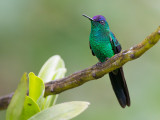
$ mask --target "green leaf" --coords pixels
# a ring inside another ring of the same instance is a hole
[[[40,107],[41,108],[42,101],[44,93],[45,86],[43,82],[44,81],[40,79],[42,78],[37,77],[33,72],[30,72],[29,75],[29,95]]]
[[[62,59],[59,55],[55,55],[48,59],[41,69],[38,75],[38,77],[40,77],[43,81],[44,83],[49,82],[52,80],[54,80],[56,77],[57,71],[60,72],[61,72],[65,73],[66,71],[65,65],[63,60]]]
[[[38,76],[45,82],[47,82],[57,79],[63,78],[66,72],[66,70],[64,62],[60,56],[59,55],[55,55],[48,59],[41,69]],[[53,105],[54,103],[55,105],[56,100],[58,97],[58,95],[49,95],[51,96],[46,96],[48,97],[44,98],[42,109],[48,108],[49,107]]]
[[[88,107],[89,103],[87,102],[74,101],[72,102],[68,102],[56,105],[55,105],[40,112],[30,118],[29,120],[68,120],[74,117],[75,117],[81,113]]]
[[[17,89],[16,90],[7,109],[6,118],[6,120],[19,120],[20,116],[21,115],[24,103],[27,90],[27,73],[23,73],[25,74],[23,75]]]
[[[40,110],[40,109],[38,105],[31,97],[27,96],[26,95],[24,105],[21,116],[21,118],[20,116],[21,120],[26,120],[35,114],[41,111]]]

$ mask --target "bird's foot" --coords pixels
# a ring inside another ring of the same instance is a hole
[[[109,58],[108,57],[104,60],[107,61]]]
[[[95,65],[98,66],[102,63],[100,62],[99,62]]]

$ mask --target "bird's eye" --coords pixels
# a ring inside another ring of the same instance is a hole
[[[101,24],[103,25],[105,22],[104,20],[101,20],[100,23]]]

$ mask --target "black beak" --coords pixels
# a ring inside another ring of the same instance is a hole
[[[87,18],[92,21],[94,21],[92,18],[84,14],[82,16],[86,17]]]

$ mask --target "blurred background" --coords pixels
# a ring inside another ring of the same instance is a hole
[[[160,0],[136,0],[132,1],[126,0],[82,0],[78,1],[74,0],[68,0],[64,1],[56,0],[24,0],[26,1],[18,0],[0,0],[0,96],[13,92],[16,89],[21,77],[24,72],[33,72],[37,75],[44,62],[51,56],[58,54],[64,59],[67,70],[67,76],[74,72],[84,69],[97,63],[97,58],[92,56],[89,46],[90,21],[82,16],[84,13],[92,17],[99,14],[104,15],[116,37],[122,45],[123,51],[140,42],[160,25]],[[65,92],[61,93],[58,99],[58,103],[75,100],[80,101],[88,101],[91,103],[88,109],[73,120],[108,120],[106,119],[115,120],[138,120],[142,119],[149,120],[159,120],[160,116],[160,86],[159,88],[160,81],[160,56],[159,54],[160,48],[158,43],[141,57],[124,65],[124,71],[129,89],[131,100],[131,106],[124,109],[121,108],[113,92],[108,76],[107,74],[101,79],[89,82],[81,86]],[[5,120],[5,111],[0,111],[0,120]]]

